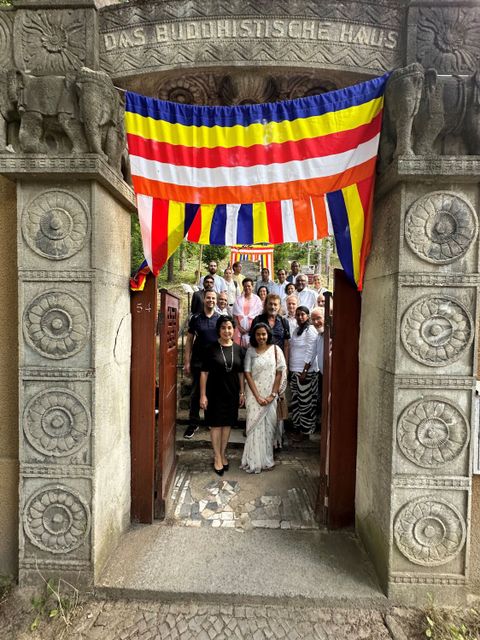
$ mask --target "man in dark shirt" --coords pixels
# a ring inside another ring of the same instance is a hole
[[[300,272],[300,265],[298,261],[294,260],[291,264],[291,273],[287,276],[286,281],[290,283],[296,284],[296,279]]]
[[[207,291],[214,291],[214,285],[215,281],[213,275],[207,274],[203,280],[203,289],[194,292],[192,297],[191,304],[191,314],[197,314],[202,312],[204,307],[204,296]]]
[[[280,296],[276,294],[268,294],[266,301],[266,312],[255,317],[251,325],[250,336],[252,335],[255,326],[260,323],[264,323],[271,327],[273,339],[273,343],[279,346],[284,353],[286,362],[288,367],[288,360],[290,333],[289,324],[286,319],[279,315],[281,304]]]
[[[203,311],[193,315],[190,319],[184,357],[184,372],[186,376],[191,376],[193,382],[190,403],[189,419],[190,423],[184,433],[184,438],[191,439],[199,427],[200,377],[202,364],[207,347],[217,341],[216,324],[219,314],[215,312],[216,301],[217,295],[215,291],[205,291]]]

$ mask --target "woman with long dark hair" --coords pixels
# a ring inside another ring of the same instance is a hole
[[[230,468],[226,453],[231,428],[237,424],[238,418],[238,408],[244,405],[244,398],[243,355],[242,350],[233,340],[235,321],[228,316],[220,316],[217,321],[216,328],[218,339],[206,352],[200,379],[200,406],[205,412],[205,424],[209,426],[214,457],[213,467],[216,474],[221,475]]]
[[[247,437],[242,458],[241,467],[249,473],[256,473],[273,468],[274,464],[273,454],[277,421],[277,405],[279,393],[283,392],[286,385],[286,362],[281,348],[273,343],[272,330],[268,324],[260,322],[253,328],[248,349],[245,356],[244,373],[247,382],[246,391],[246,433]]]
[[[315,429],[316,424],[317,378],[315,371],[310,371],[316,354],[317,332],[310,322],[310,313],[308,308],[300,305],[296,310],[297,329],[292,332],[290,341],[289,360],[291,400],[291,415],[294,431],[293,440],[303,437],[307,438]]]

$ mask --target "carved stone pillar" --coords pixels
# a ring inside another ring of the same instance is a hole
[[[19,571],[20,583],[26,584],[39,579],[37,569],[46,577],[58,574],[78,584],[92,581],[129,521],[130,494],[129,443],[129,397],[130,321],[128,280],[130,265],[130,212],[133,208],[132,191],[99,156],[86,155],[81,157],[0,156],[0,173],[17,181],[19,304],[19,345],[20,516]]]
[[[362,308],[357,496],[357,526],[390,596],[417,605],[431,592],[440,603],[451,604],[464,598],[468,585],[471,485],[471,435],[476,366],[475,326],[477,315],[479,272],[478,217],[480,164],[477,158],[413,157],[396,160],[380,181],[374,219],[373,249],[368,264]]]

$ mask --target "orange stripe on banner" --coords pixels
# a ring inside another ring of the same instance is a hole
[[[317,196],[311,198],[312,205],[314,213],[315,221],[317,229],[317,239],[323,238],[329,236],[328,228],[328,224],[325,205],[325,201],[323,196],[315,197]]]
[[[273,183],[265,185],[221,187],[196,187],[173,185],[169,183],[164,183],[137,176],[132,177],[134,189],[137,194],[149,195],[156,198],[162,198],[179,202],[205,204],[243,204],[303,198],[307,195],[318,195],[343,188],[372,176],[375,169],[376,157],[345,171],[328,177],[294,181],[286,183]]]
[[[293,199],[293,207],[298,240],[300,242],[305,242],[313,239],[314,233],[312,215],[312,211],[310,203],[310,199]]]

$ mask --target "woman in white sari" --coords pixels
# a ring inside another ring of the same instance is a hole
[[[247,437],[240,467],[249,473],[259,473],[274,467],[273,453],[275,436],[277,425],[277,409],[278,395],[284,391],[286,386],[286,363],[282,350],[274,344],[271,329],[267,324],[259,323],[255,327],[244,361],[244,373],[247,381],[245,402],[247,415],[246,424],[246,431]]]
[[[242,347],[247,348],[250,340],[249,335],[250,328],[254,318],[264,312],[263,305],[260,299],[253,291],[254,284],[252,279],[246,278],[242,282],[243,290],[243,294],[237,298],[233,306],[232,314],[237,324],[234,336],[234,341]]]

